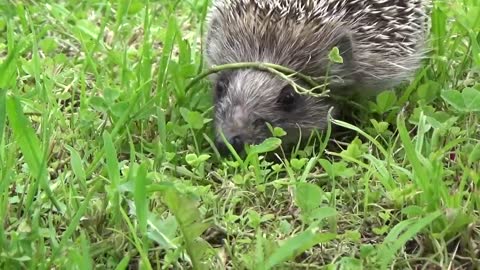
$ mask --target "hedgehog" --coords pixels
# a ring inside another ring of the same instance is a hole
[[[328,71],[329,76],[337,79],[330,82],[328,88],[333,95],[348,96],[354,93],[367,97],[398,86],[403,82],[411,81],[422,62],[425,52],[425,41],[429,20],[426,10],[427,4],[422,0],[214,0],[207,15],[207,31],[205,41],[205,56],[208,67],[244,62],[269,63],[285,67],[313,78],[321,78]],[[238,154],[243,152],[246,144],[259,144],[271,135],[271,129],[267,126],[283,128],[287,135],[281,139],[285,145],[295,143],[316,130],[325,131],[329,117],[339,115],[341,109],[332,98],[301,94],[292,85],[279,76],[263,70],[252,68],[226,69],[211,75],[214,109],[215,145],[222,155],[229,153],[225,143],[231,144]],[[333,47],[338,48],[338,52],[343,59],[342,63],[331,63],[328,56]],[[297,85],[306,85],[303,80],[295,78]]]

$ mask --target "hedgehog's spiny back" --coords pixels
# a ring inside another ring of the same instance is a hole
[[[218,0],[214,2],[214,7],[222,13],[225,17],[229,17],[234,23],[236,19],[254,14],[266,20],[277,21],[284,19],[295,21],[300,24],[307,24],[311,22],[317,25],[323,25],[331,23],[340,22],[351,26],[360,39],[374,43],[383,43],[388,42],[395,46],[400,44],[411,50],[415,50],[419,41],[423,36],[428,18],[425,13],[426,0]],[[394,52],[399,53],[402,49]]]
[[[364,87],[373,89],[390,87],[410,77],[419,65],[424,41],[427,17],[423,0],[216,0],[209,16],[210,27],[207,39],[207,57],[212,64],[220,64],[244,61],[267,61],[288,66],[314,76],[323,76],[314,72],[324,72],[328,50],[339,41],[337,37],[347,34],[351,37],[352,66],[338,68],[336,75],[343,77]]]

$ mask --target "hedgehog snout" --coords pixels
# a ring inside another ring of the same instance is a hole
[[[231,144],[235,151],[239,154],[243,153],[244,147],[244,142],[241,136],[237,135],[230,138],[227,138],[229,144]],[[226,156],[231,153],[230,152],[226,144],[221,139],[217,139],[215,144],[219,152],[222,156]]]
[[[232,146],[238,154],[242,154],[246,140],[247,132],[249,124],[249,117],[248,113],[244,110],[242,106],[237,105],[232,108],[227,119],[224,120],[220,128],[219,132],[222,132],[225,138]],[[221,136],[217,136],[216,142],[216,146],[220,153],[225,156],[230,152]]]

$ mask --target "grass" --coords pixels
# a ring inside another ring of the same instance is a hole
[[[0,3],[0,242],[0,269],[7,269],[209,269],[338,269],[480,269],[480,3],[476,0],[436,1],[433,7],[430,56],[412,84],[398,91],[388,91],[365,103],[366,112],[359,113],[352,123],[333,120],[332,124],[350,131],[348,136],[324,137],[323,145],[307,147],[282,163],[272,164],[262,158],[265,152],[277,148],[283,133],[277,129],[272,139],[250,149],[247,159],[220,159],[211,146],[212,107],[208,81],[202,80],[186,90],[190,82],[202,71],[202,36],[208,0],[171,1],[103,0],[45,2],[8,0]]]

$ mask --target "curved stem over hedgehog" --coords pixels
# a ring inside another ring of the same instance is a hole
[[[329,91],[325,90],[320,93],[315,93],[316,89],[325,88],[327,84],[320,84],[315,81],[317,80],[326,79],[324,78],[314,78],[295,71],[289,68],[283,66],[270,63],[256,62],[238,62],[240,63],[235,63],[212,66],[211,68],[203,72],[194,78],[192,80],[186,87],[185,91],[187,91],[197,83],[201,80],[210,75],[224,70],[233,69],[239,69],[252,68],[264,71],[270,72],[280,77],[285,80],[291,85],[292,85],[297,92],[301,94],[304,93],[309,94],[316,97],[324,97],[328,95]],[[307,89],[295,83],[295,82],[290,78],[296,76],[301,79],[307,83],[313,88]]]

